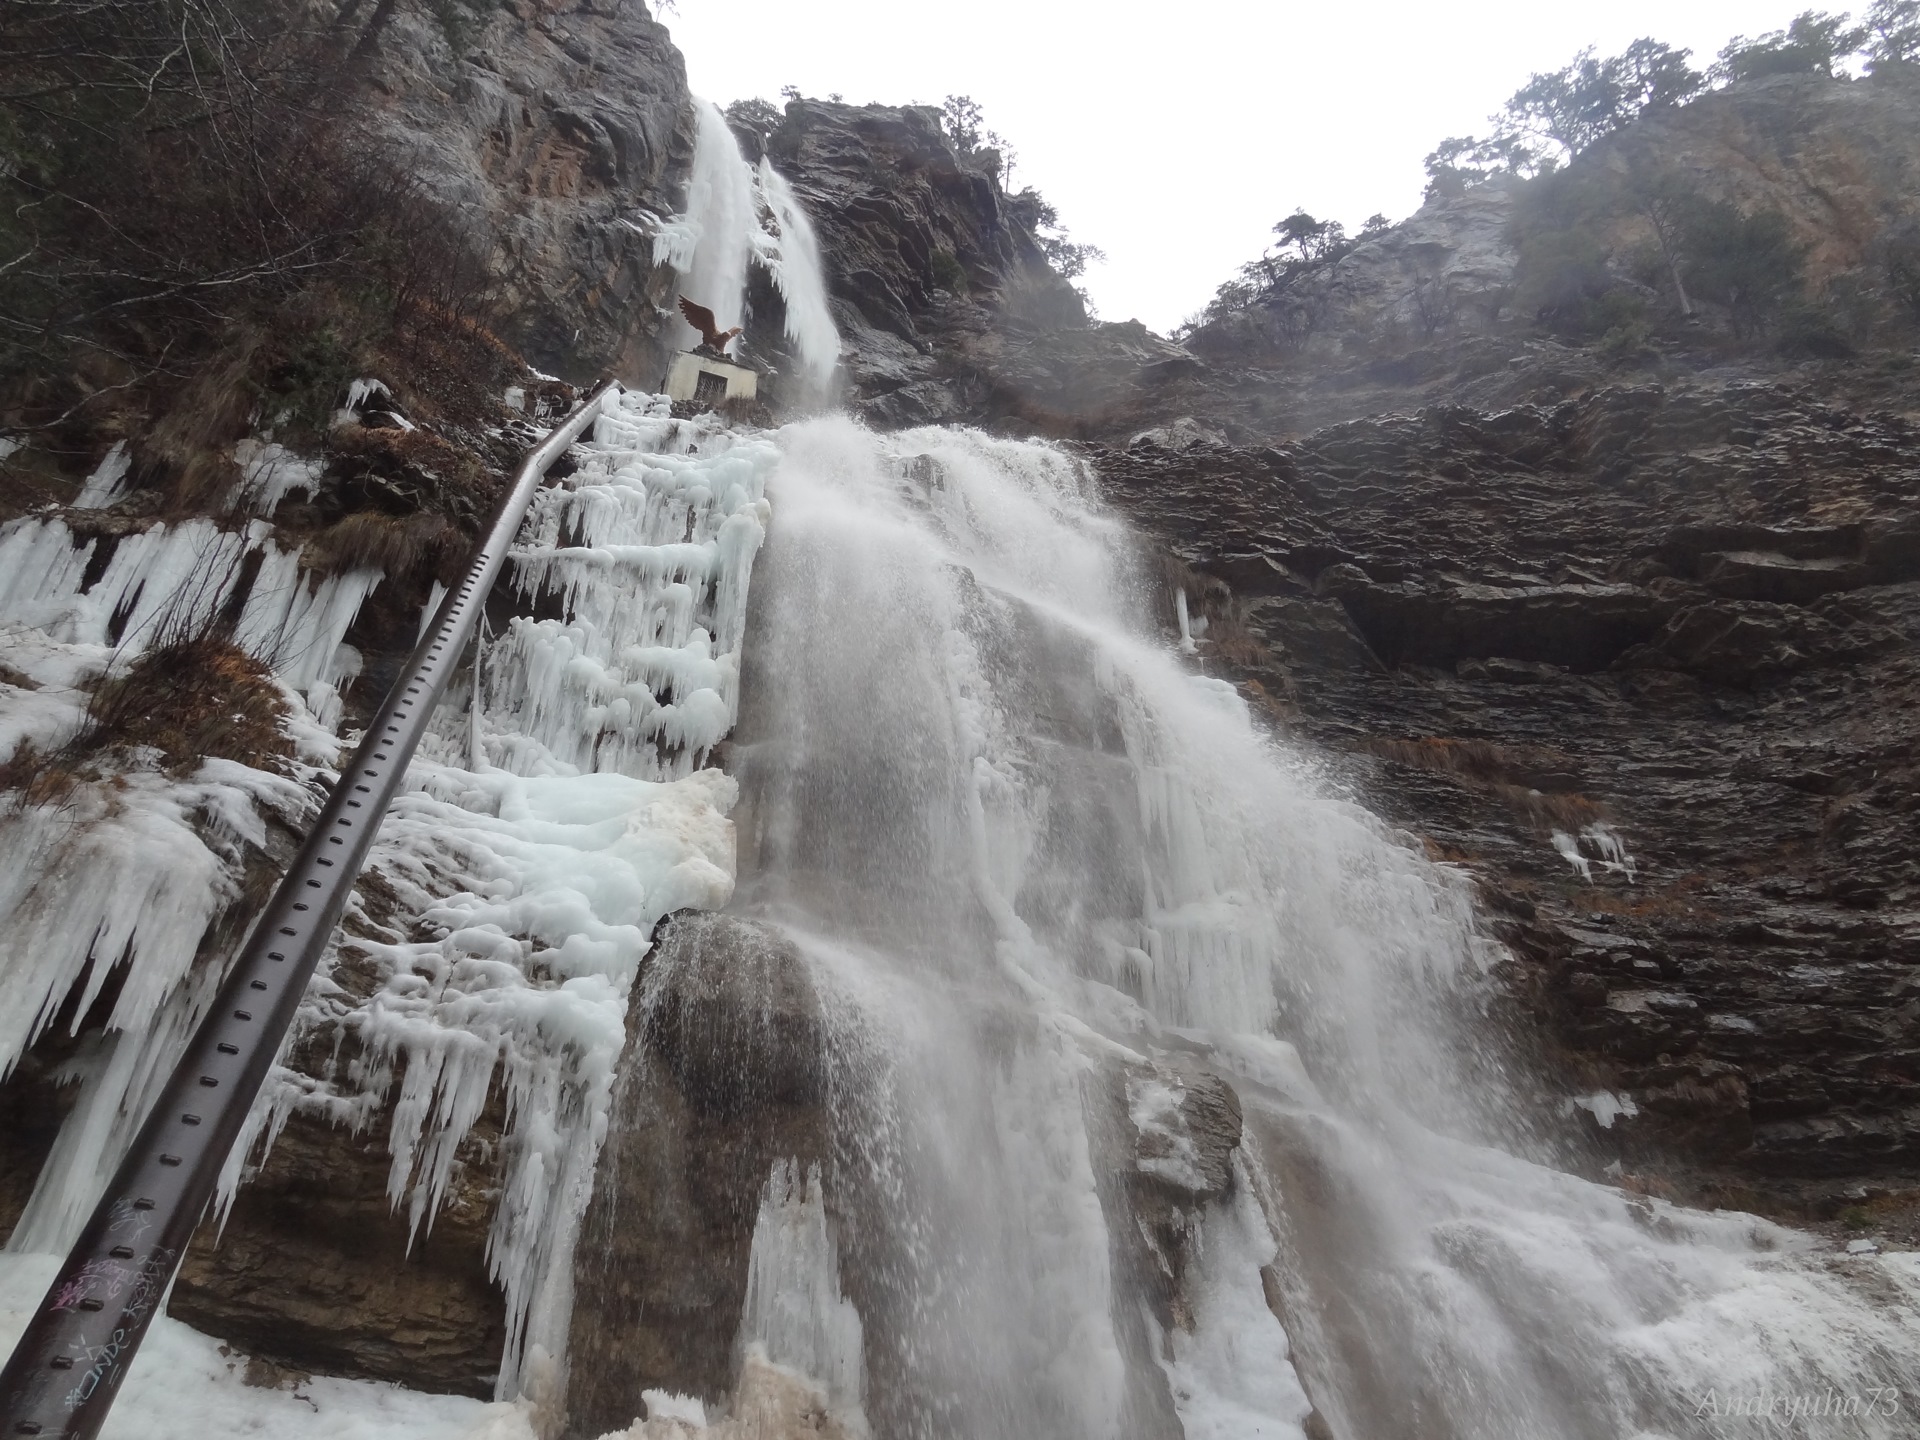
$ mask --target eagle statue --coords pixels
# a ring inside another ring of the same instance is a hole
[[[743,333],[742,327],[736,326],[723,332],[718,329],[716,318],[712,310],[696,303],[684,295],[679,298],[679,307],[688,324],[702,335],[702,348],[707,348],[724,357],[726,353],[726,347],[733,338]]]

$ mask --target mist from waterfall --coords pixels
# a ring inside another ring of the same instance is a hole
[[[1154,593],[1084,466],[1061,448],[942,428],[882,436],[835,417],[779,431],[770,539],[755,580],[734,765],[741,783],[739,912],[783,930],[803,955],[831,1037],[829,1211],[842,1216],[838,1280],[865,1327],[866,1414],[876,1434],[1002,1440],[1130,1435],[1403,1437],[1436,1440],[1778,1435],[1777,1417],[1733,1410],[1740,1397],[1877,1393],[1920,1383],[1920,1279],[1908,1256],[1832,1258],[1805,1237],[1744,1214],[1693,1212],[1554,1170],[1537,1118],[1556,1110],[1507,1064],[1489,1022],[1497,949],[1476,931],[1466,883],[1346,800],[1312,757],[1265,734],[1232,686],[1202,675],[1149,632]],[[1136,1226],[1113,1177],[1156,1167],[1193,1187],[1178,1304],[1165,1305],[1165,1280],[1124,1262]],[[1244,1115],[1228,1183],[1205,1195],[1178,1176],[1201,1162],[1182,1097],[1209,1073],[1227,1078]],[[1906,1419],[1863,1413],[1849,1434],[1895,1437]]]
[[[764,156],[756,165],[746,160],[722,111],[709,101],[695,103],[696,143],[684,210],[661,226],[655,240],[655,257],[679,271],[682,291],[712,310],[722,331],[746,323],[745,302],[749,266],[757,264],[767,272],[785,305],[784,334],[815,397],[824,397],[840,354],[840,340],[831,315],[818,244],[807,216],[788,183]],[[698,344],[702,338],[683,321],[676,321],[682,349]],[[748,344],[766,342],[749,332]]]

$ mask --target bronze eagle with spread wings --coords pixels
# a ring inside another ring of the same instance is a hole
[[[688,324],[702,335],[702,345],[724,355],[728,343],[735,337],[743,333],[743,327],[736,326],[723,332],[718,330],[716,317],[711,309],[697,304],[684,295],[679,298],[679,307]]]

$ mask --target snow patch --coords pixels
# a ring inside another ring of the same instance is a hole
[[[1586,1110],[1603,1129],[1611,1129],[1617,1119],[1634,1119],[1640,1113],[1636,1104],[1629,1095],[1605,1091],[1601,1091],[1586,1095],[1574,1097],[1568,1102],[1568,1113],[1575,1109]]]
[[[102,1440],[239,1440],[266,1435],[278,1440],[537,1440],[529,1407],[411,1391],[389,1383],[322,1376],[287,1378],[277,1386],[248,1384],[249,1357],[163,1314],[154,1319],[137,1362],[129,1370],[102,1432]],[[58,1271],[60,1256],[0,1254],[0,1355],[9,1352]]]

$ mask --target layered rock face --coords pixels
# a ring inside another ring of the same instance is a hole
[[[1630,131],[1595,150],[1589,162],[1622,174],[1637,153],[1650,154],[1707,194],[1745,210],[1776,209],[1786,217],[1796,240],[1805,248],[1809,280],[1816,288],[1866,262],[1888,221],[1908,208],[1920,175],[1920,73],[1888,65],[1869,78],[1840,82],[1817,76],[1777,76],[1715,92],[1677,110],[1652,113]],[[1616,237],[1626,241],[1648,235],[1643,221]]]
[[[1078,293],[1049,266],[1034,232],[1035,211],[1001,187],[994,152],[956,150],[933,107],[850,106],[808,99],[790,102],[780,123],[768,133],[743,128],[742,141],[788,176],[817,229],[840,333],[849,407],[879,427],[998,420],[1051,432],[1071,432],[1081,416],[1123,413],[1153,383],[1195,366],[1194,358],[1136,324],[1090,324]],[[771,286],[759,280],[753,294],[756,317],[778,313]]]
[[[511,339],[537,366],[584,380],[606,365],[651,378],[669,344],[657,339],[666,326],[674,276],[653,262],[650,219],[677,211],[692,150],[691,104],[682,56],[639,0],[508,0],[456,47],[429,11],[396,10],[371,54],[365,107],[373,127],[408,161],[429,193],[472,219],[487,240],[505,311],[515,318]]]
[[[756,142],[793,183],[820,232],[855,411],[879,427],[958,421],[1085,439],[1108,500],[1168,555],[1166,625],[1182,593],[1203,666],[1238,680],[1283,732],[1328,747],[1367,802],[1479,879],[1487,926],[1512,949],[1513,1041],[1583,1093],[1596,1170],[1611,1160],[1691,1195],[1814,1213],[1920,1176],[1920,877],[1913,851],[1920,688],[1920,447],[1910,366],[1793,370],[1770,359],[1632,366],[1507,330],[1512,191],[1497,184],[1440,200],[1345,260],[1330,364],[1310,370],[1229,335],[1176,346],[1136,325],[1092,324],[984,158],[956,152],[931,109],[797,102]],[[684,69],[665,32],[633,0],[510,1],[457,51],[429,19],[399,9],[371,62],[370,113],[435,193],[483,217],[521,347],[548,370],[655,375],[674,276],[653,264],[647,217],[677,210],[692,136]],[[653,1047],[626,1075],[581,1252],[572,1420],[584,1435],[637,1414],[639,1373],[712,1398],[726,1391],[758,1197],[771,1164],[826,1156],[819,1006],[789,954],[729,922],[679,918],[660,936],[659,987],[636,993],[627,1031]],[[204,1238],[173,1291],[174,1313],[288,1364],[488,1394],[506,1322],[485,1254],[507,1103],[497,1088],[463,1148],[433,1231],[415,1240],[388,1200],[386,1122],[357,1133],[297,1114],[237,1203],[219,1246]],[[1882,210],[1911,188],[1912,101],[1890,87],[1787,80],[1706,99],[1662,123],[1669,156],[1738,199],[1788,208],[1821,279],[1859,262]],[[1229,1192],[1240,1102],[1218,1075],[1115,1072],[1096,1087],[1102,1205],[1126,1222],[1118,1269],[1164,1279],[1152,1302],[1162,1328],[1180,1323],[1188,1209]],[[41,1097],[58,1099],[51,1053],[0,1101],[22,1155],[46,1153]],[[381,596],[356,634],[377,682],[413,641],[415,611]],[[1161,1128],[1142,1129],[1129,1098],[1149,1080],[1172,1096]],[[1177,1131],[1205,1162],[1183,1179],[1159,1163]],[[755,314],[774,314],[764,277],[756,276]]]
[[[1261,694],[1282,729],[1349,753],[1352,778],[1376,807],[1479,876],[1492,927],[1522,958],[1518,989],[1582,1084],[1632,1100],[1594,1136],[1617,1157],[1724,1169],[1731,1185],[1914,1174],[1920,1095],[1908,1041],[1919,1001],[1914,757],[1920,742],[1920,432],[1908,419],[1840,410],[1782,385],[1721,388],[1612,387],[1554,407],[1444,408],[1337,425],[1261,450],[1145,442],[1095,452],[1110,500],[1200,574],[1177,575],[1215,664]]]

